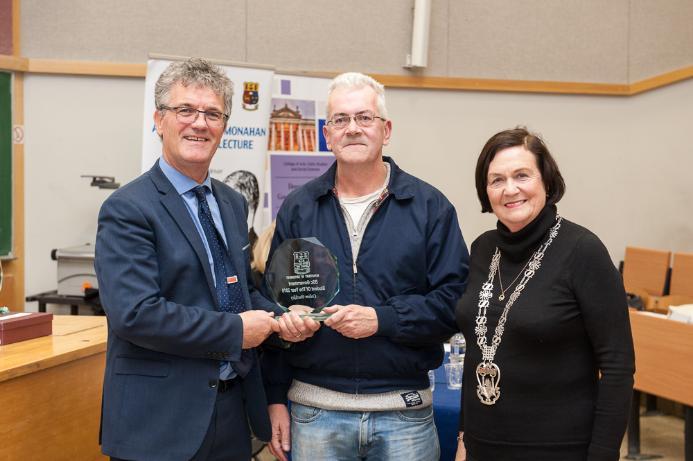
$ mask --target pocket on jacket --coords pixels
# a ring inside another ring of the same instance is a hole
[[[167,377],[169,374],[171,365],[169,361],[164,361],[148,359],[144,359],[125,357],[117,357],[115,365],[115,373],[123,375],[136,375],[156,377]]]

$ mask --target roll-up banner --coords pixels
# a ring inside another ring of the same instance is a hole
[[[274,220],[283,201],[290,192],[326,171],[333,163],[334,157],[327,147],[322,131],[326,118],[326,105],[327,89],[331,79],[312,77],[275,74],[269,122],[269,144],[270,164],[268,186],[269,207],[265,212]]]

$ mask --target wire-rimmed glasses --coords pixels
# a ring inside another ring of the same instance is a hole
[[[196,109],[188,106],[178,106],[176,107],[164,106],[159,109],[173,111],[176,115],[177,120],[182,123],[190,124],[195,122],[200,114],[203,114],[205,120],[208,126],[213,127],[218,127],[223,125],[228,117],[228,115],[215,110],[209,110],[205,111]]]
[[[337,129],[343,129],[349,125],[353,119],[358,126],[363,128],[371,126],[374,122],[376,118],[386,122],[386,119],[377,115],[370,111],[362,111],[352,115],[342,113],[333,115],[331,119],[326,122],[327,125],[330,125]]]

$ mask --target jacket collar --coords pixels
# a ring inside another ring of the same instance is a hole
[[[412,177],[399,168],[391,157],[383,156],[382,159],[390,165],[390,180],[388,184],[388,189],[389,195],[398,200],[408,199],[414,197],[414,182]],[[337,167],[336,160],[329,169],[319,177],[305,185],[306,191],[313,200],[317,200],[327,195],[331,194],[335,186],[335,179]]]
[[[157,160],[149,171],[149,174],[151,179],[159,192],[163,194],[178,194],[178,193],[172,183],[166,177],[161,168]]]
[[[215,293],[214,280],[212,276],[205,247],[184,202],[174,187],[162,171],[158,160],[149,171],[149,177],[160,194],[160,200],[163,205],[176,223],[187,240],[194,250],[201,264],[210,290]]]

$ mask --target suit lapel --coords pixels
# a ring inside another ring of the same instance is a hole
[[[213,276],[212,276],[206,251],[200,236],[185,204],[183,200],[162,172],[157,162],[150,171],[152,180],[159,191],[161,203],[168,212],[193,249],[199,260],[203,269],[209,288],[212,293],[216,293]],[[215,304],[217,298],[214,295]]]

